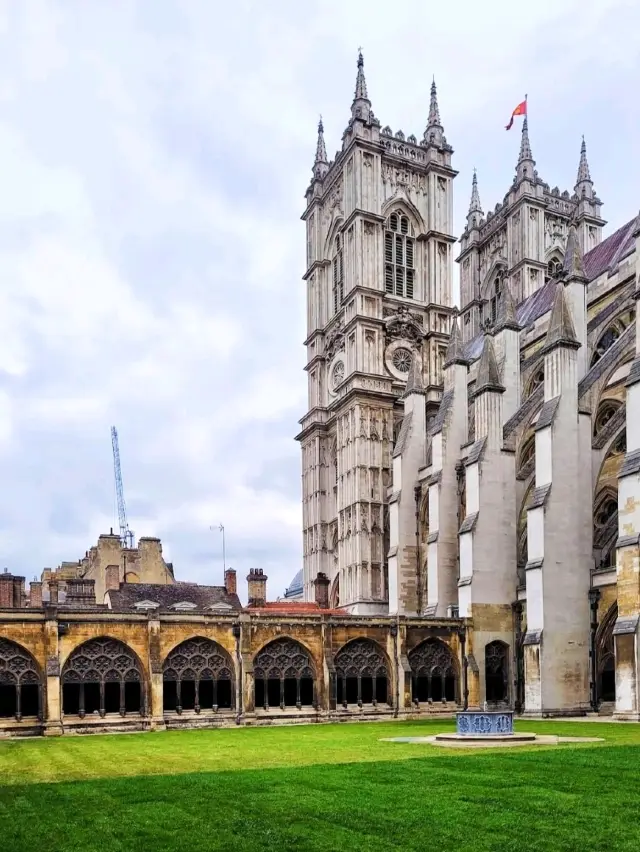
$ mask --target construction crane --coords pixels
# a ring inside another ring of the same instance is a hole
[[[118,434],[115,426],[111,426],[111,430],[115,483],[121,543],[123,547],[133,548],[134,534],[129,529],[127,518],[120,461]]]

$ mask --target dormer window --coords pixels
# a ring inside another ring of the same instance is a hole
[[[413,229],[407,216],[396,212],[390,215],[387,221],[385,229],[385,292],[389,294],[412,299],[414,298],[414,284],[415,278]]]
[[[187,601],[182,601],[174,604],[170,607],[175,611],[191,611],[197,609],[197,605],[195,603]]]
[[[557,257],[552,257],[547,264],[546,281],[556,278],[561,274],[563,266],[563,262],[561,258]]]
[[[145,600],[134,603],[134,608],[137,610],[148,611],[156,609],[159,607],[159,603],[149,600]]]
[[[344,267],[343,244],[341,235],[337,235],[335,240],[334,251],[334,255],[332,264],[333,278],[333,301],[334,313],[337,313],[342,303],[344,296]]]
[[[229,604],[222,601],[218,601],[210,606],[208,609],[215,612],[228,612],[233,610],[233,607]]]

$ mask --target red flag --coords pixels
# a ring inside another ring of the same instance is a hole
[[[525,97],[525,100],[519,104],[513,111],[509,124],[506,126],[506,130],[508,130],[512,127],[514,118],[516,116],[527,115],[527,101]]]

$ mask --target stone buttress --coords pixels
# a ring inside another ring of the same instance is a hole
[[[590,458],[591,430],[590,414],[578,410],[578,387],[582,330],[577,336],[564,284],[561,280],[557,286],[546,338],[542,351],[544,358],[544,403],[535,425],[535,485],[527,513],[528,551],[526,571],[527,631],[524,639],[525,689],[525,713],[535,715],[553,713],[564,714],[579,713],[589,708],[589,591],[592,562],[591,496],[590,467],[585,461]]]
[[[460,616],[473,619],[472,651],[480,673],[478,696],[481,704],[486,700],[485,649],[490,642],[500,642],[509,660],[513,633],[512,603],[516,595],[516,548],[515,469],[514,452],[503,449],[504,403],[507,391],[499,372],[492,337],[487,334],[484,338],[474,393],[475,423],[475,441],[469,448],[465,462],[465,515],[459,530],[460,548],[460,576],[458,581]],[[509,386],[509,399],[515,404],[518,392],[518,379],[512,377],[515,357],[504,335],[517,335],[517,326],[512,319],[501,327],[499,343],[507,354],[504,360],[503,373]]]

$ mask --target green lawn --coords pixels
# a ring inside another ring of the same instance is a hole
[[[559,735],[605,737],[605,743],[471,751],[379,742],[381,737],[430,734],[452,728],[452,722],[333,725],[79,737],[0,742],[0,849],[4,852],[121,852],[173,850],[177,852],[268,850],[275,852],[360,852],[364,850],[467,852],[637,852],[640,848],[640,725],[587,723],[519,722],[518,728]]]

